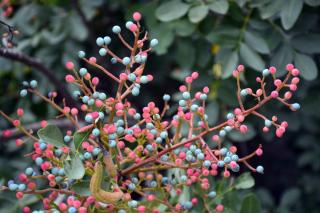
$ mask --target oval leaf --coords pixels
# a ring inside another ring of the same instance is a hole
[[[250,194],[246,196],[243,201],[242,204],[240,213],[260,213],[261,211],[261,205],[259,200],[254,194]]]
[[[208,7],[205,5],[199,5],[194,7],[193,7],[189,10],[188,15],[190,22],[194,23],[198,23],[204,19],[208,13]]]
[[[255,185],[255,181],[249,172],[247,172],[242,174],[236,179],[235,184],[235,188],[238,189],[248,189],[254,186]]]
[[[177,19],[183,16],[187,13],[190,6],[188,4],[184,3],[179,0],[171,0],[160,5],[156,10],[156,16],[160,21],[167,22]]]
[[[38,131],[37,133],[40,139],[44,140],[46,143],[51,144],[59,148],[65,146],[63,139],[63,135],[59,128],[57,126],[48,124],[50,125],[45,126],[47,127],[45,127],[39,130]]]
[[[313,80],[317,78],[318,72],[316,65],[313,59],[309,56],[302,54],[295,53],[295,64],[296,66],[300,71],[302,77],[307,80]]]
[[[300,35],[296,37],[293,38],[291,42],[294,48],[304,53],[314,54],[315,53],[320,53],[320,34],[306,34],[304,35]]]
[[[232,74],[233,70],[235,70],[239,61],[239,57],[237,52],[235,50],[230,56],[228,60],[227,60],[225,64],[223,64],[222,71],[222,75],[220,76],[224,79],[230,77]]]
[[[247,45],[243,43],[242,43],[240,47],[240,55],[243,60],[245,63],[247,65],[256,70],[260,70],[264,69],[265,65],[265,64],[261,57],[253,50]]]
[[[252,32],[248,31],[245,32],[245,37],[244,37],[246,42],[249,46],[255,50],[260,53],[267,54],[271,53],[267,43],[266,42],[262,37]]]
[[[228,10],[229,6],[229,5],[228,1],[224,0],[218,0],[208,5],[209,9],[214,12],[220,14],[226,14]]]
[[[85,172],[85,169],[81,160],[79,156],[75,154],[71,153],[70,156],[70,160],[66,160],[64,164],[64,169],[67,177],[71,179],[80,179],[84,176]]]
[[[289,0],[282,9],[280,14],[282,26],[287,30],[291,29],[297,20],[302,10],[303,6],[303,1],[301,0]]]

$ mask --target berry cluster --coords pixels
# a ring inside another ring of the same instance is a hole
[[[237,98],[240,106],[227,113],[225,121],[212,127],[208,122],[209,118],[205,111],[209,88],[205,87],[198,91],[192,91],[193,82],[199,78],[198,72],[194,72],[185,78],[185,83],[178,88],[180,92],[177,111],[170,117],[166,115],[171,103],[171,97],[167,94],[163,95],[164,106],[162,110],[151,101],[139,112],[128,99],[130,95],[138,96],[143,86],[153,80],[153,76],[144,74],[144,70],[148,55],[158,43],[157,39],[148,40],[148,33],[142,35],[140,23],[141,15],[137,11],[133,16],[133,21],[129,21],[124,25],[135,36],[132,46],[121,36],[121,26],[113,26],[112,31],[129,51],[128,56],[120,57],[109,48],[112,39],[108,36],[97,38],[96,43],[100,48],[99,53],[101,57],[111,56],[111,63],[119,63],[123,69],[120,73],[112,72],[100,65],[96,57],[87,57],[85,51],[79,51],[78,55],[88,66],[77,68],[72,61],[66,62],[66,68],[72,73],[65,76],[66,82],[77,86],[78,90],[73,91],[73,95],[81,104],[79,108],[67,106],[64,102],[62,107],[55,102],[58,92],[50,92],[46,97],[37,90],[37,81],[23,82],[24,89],[20,90],[20,96],[25,97],[29,93],[38,96],[47,102],[66,118],[70,121],[72,128],[62,131],[56,126],[46,121],[40,122],[41,128],[38,132],[39,138],[23,126],[20,120],[24,113],[20,107],[17,111],[17,118],[13,119],[0,110],[0,114],[23,132],[33,143],[34,150],[25,156],[31,157],[36,165],[27,168],[19,176],[18,180],[11,180],[2,189],[16,192],[17,199],[22,198],[26,194],[38,194],[43,196],[43,206],[46,211],[55,212],[94,212],[98,209],[121,213],[128,212],[181,212],[191,209],[200,202],[209,203],[224,195],[217,192],[212,178],[220,174],[225,178],[247,166],[252,172],[263,173],[263,166],[252,167],[249,162],[250,158],[263,155],[262,145],[258,145],[256,150],[246,156],[238,156],[237,146],[222,143],[231,131],[238,131],[245,135],[249,130],[245,122],[248,115],[259,116],[264,122],[263,132],[267,132],[274,128],[276,136],[280,137],[285,133],[288,122],[279,122],[277,116],[268,118],[257,111],[271,100],[277,100],[294,111],[299,109],[301,105],[288,103],[299,82],[299,71],[292,64],[287,65],[287,75],[283,80],[276,78],[276,68],[271,67],[262,71],[262,77],[257,77],[258,89],[241,88],[240,76],[244,71],[244,66],[240,65],[232,72],[237,84]],[[89,72],[89,67],[94,67],[115,81],[118,86],[115,94],[108,94],[98,88],[103,81]],[[182,201],[174,198],[182,194],[186,188],[196,188],[201,196]],[[251,96],[256,103],[250,108],[245,107],[244,99]],[[216,212],[222,212],[224,207],[219,198],[214,207]],[[266,91],[266,81],[268,77],[273,79],[272,91]],[[86,188],[85,193],[75,190],[79,184]],[[20,146],[28,141],[18,138],[15,143]],[[23,209],[24,213],[32,212],[28,206]],[[3,136],[10,136],[11,131],[4,131]]]

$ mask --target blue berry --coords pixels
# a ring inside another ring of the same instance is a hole
[[[105,100],[107,96],[106,95],[106,94],[102,92],[101,94],[100,92],[98,98],[101,100]]]
[[[96,44],[99,46],[105,45],[104,44],[104,39],[102,37],[98,37],[96,40]]]
[[[295,111],[300,109],[300,104],[299,103],[295,103],[291,105],[292,109]]]
[[[130,183],[128,186],[128,189],[133,191],[133,189],[134,191],[136,187],[134,183]]]
[[[39,166],[43,163],[43,159],[41,157],[37,157],[35,160],[35,163]]]
[[[234,118],[234,114],[232,113],[228,113],[227,116],[228,121],[229,119],[233,119]]]
[[[159,42],[158,41],[157,39],[152,39],[150,42],[150,46],[153,47],[157,46]]]
[[[32,175],[34,171],[33,168],[29,167],[25,170],[25,174],[29,176],[31,176]]]
[[[259,173],[263,174],[264,172],[264,168],[261,166],[257,166],[256,171]]]
[[[86,68],[82,68],[79,70],[79,74],[82,76],[86,75],[88,71],[87,70]]]
[[[263,76],[268,76],[270,73],[271,72],[267,69],[264,69],[262,72]]]
[[[95,128],[95,130],[94,128],[92,132],[93,136],[95,136],[96,137],[100,135],[100,130],[97,128]]]
[[[197,153],[197,159],[199,160],[203,160],[204,158],[204,154],[203,153],[199,153],[198,155]]]
[[[191,97],[189,92],[183,92],[182,96],[183,96],[184,99],[189,99]]]
[[[115,58],[111,58],[111,60],[110,60],[112,64],[116,64],[117,63],[117,59]]]
[[[216,192],[214,191],[210,191],[208,194],[209,199],[210,198],[212,198],[216,197]]]
[[[242,96],[246,96],[248,94],[246,89],[242,89],[240,92],[241,97]]]
[[[30,87],[32,88],[36,88],[38,84],[39,83],[35,80],[31,80],[33,81],[30,81]]]
[[[80,58],[84,58],[85,56],[85,52],[83,51],[79,51],[78,54],[79,59]]]
[[[65,135],[67,136],[64,136],[64,142],[68,143],[69,142],[71,141],[71,137],[69,135]]]
[[[25,97],[27,94],[28,93],[26,89],[22,89],[20,92],[20,96],[23,97]]]
[[[207,99],[207,95],[205,94],[201,94],[200,97],[201,100],[206,100]]]
[[[25,191],[26,189],[26,185],[24,184],[19,184],[18,186],[18,190],[21,191]]]
[[[272,125],[272,121],[268,120],[265,120],[265,125],[266,127],[270,127]]]
[[[142,84],[144,84],[148,83],[148,77],[146,76],[141,76],[140,80]]]
[[[164,131],[160,133],[160,137],[164,139],[168,137],[168,133],[165,131]]]
[[[92,157],[91,153],[87,152],[84,153],[84,158],[86,159],[90,159]]]
[[[134,23],[131,21],[127,21],[125,25],[127,29],[130,29],[130,26]]]
[[[39,146],[39,147],[41,150],[45,150],[47,147],[46,143],[42,142],[41,142]]]
[[[134,73],[130,73],[128,76],[128,80],[131,81],[135,81],[136,79],[136,75]]]
[[[111,38],[108,36],[106,36],[103,38],[105,45],[109,45],[111,42]]]
[[[163,96],[163,100],[165,101],[169,101],[170,99],[170,95],[166,94]]]
[[[92,154],[95,156],[97,156],[101,151],[101,149],[97,147],[96,146],[93,150]]]
[[[203,163],[203,166],[207,168],[209,168],[211,166],[211,162],[209,160],[205,160]]]
[[[80,94],[81,95],[80,91],[76,90],[77,91],[73,91],[73,97],[75,98],[79,98]]]
[[[13,183],[12,183],[8,185],[10,191],[16,191],[18,189],[18,185]]]
[[[89,114],[88,113],[85,117],[85,121],[89,123],[93,122],[93,117]]]
[[[226,131],[224,130],[220,130],[219,133],[220,138],[221,137],[225,137],[226,135]]]
[[[113,148],[116,147],[116,141],[114,140],[109,140],[109,147]]]
[[[138,96],[140,92],[140,89],[138,87],[134,87],[131,92],[133,96]]]
[[[125,57],[122,59],[122,63],[127,66],[130,62],[130,58],[129,57]]]
[[[105,48],[101,48],[99,51],[99,55],[101,56],[105,56],[107,54],[107,50]]]
[[[118,34],[122,31],[121,30],[120,26],[116,25],[117,26],[113,26],[112,31],[113,33]]]

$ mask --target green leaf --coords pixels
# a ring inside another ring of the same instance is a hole
[[[90,131],[86,131],[88,132],[78,132],[74,133],[73,138],[74,143],[75,147],[76,150],[80,150],[78,149],[80,148],[83,141],[87,139],[90,134]]]
[[[90,187],[90,181],[80,181],[82,182],[78,182],[72,185],[71,188],[74,191],[79,195],[84,196],[90,196],[91,194],[89,187]]]
[[[246,196],[243,201],[242,204],[241,208],[240,213],[260,213],[261,211],[261,207],[259,199],[253,194],[250,194]]]
[[[309,5],[310,6],[315,7],[320,6],[320,0],[305,0],[305,3]]]
[[[218,0],[208,5],[209,9],[214,12],[220,14],[224,14],[222,15],[226,14],[229,8],[229,4],[228,1],[224,0]]]
[[[244,37],[246,42],[249,46],[255,50],[260,53],[267,54],[271,53],[267,43],[266,42],[263,37],[252,32],[248,31],[245,32],[245,37]]]
[[[300,71],[301,76],[306,80],[313,80],[317,78],[318,72],[317,67],[314,61],[310,56],[302,54],[296,53],[295,55],[294,62],[295,60],[295,65]]]
[[[314,54],[315,53],[320,53],[320,34],[307,34],[305,35],[300,35],[296,37],[293,38],[291,42],[294,48],[304,53]]]
[[[164,23],[160,24],[158,24],[158,26],[151,31],[151,37],[157,38],[159,40],[159,44],[154,48],[155,52],[159,55],[165,54],[172,43],[174,39],[174,34],[172,30]]]
[[[247,65],[256,70],[262,71],[261,70],[265,68],[265,63],[259,55],[247,45],[243,43],[242,43],[240,47],[240,55],[243,60],[245,63]]]
[[[72,38],[77,39],[75,40],[81,41],[85,40],[88,36],[88,31],[86,27],[84,25],[82,21],[81,23],[81,18],[77,15],[76,14],[72,14],[69,18],[68,28]]]
[[[255,181],[249,172],[247,172],[242,174],[236,179],[235,184],[235,188],[238,189],[247,189],[251,188],[255,185]]]
[[[301,0],[291,0],[287,2],[285,7],[283,7],[280,14],[282,26],[287,30],[291,29],[297,20],[302,10],[303,6],[303,1]]]
[[[232,74],[233,70],[237,67],[239,60],[238,52],[234,51],[233,51],[224,64],[223,62],[222,65],[222,73],[221,77],[224,79],[230,77]]]
[[[165,2],[158,7],[155,12],[156,16],[160,21],[167,22],[177,19],[183,16],[187,13],[190,6],[191,5],[181,2],[183,1],[177,0],[170,0],[172,1]]]
[[[195,61],[195,49],[190,42],[189,42],[185,40],[180,40],[182,41],[177,42],[176,55],[176,60],[182,68],[191,68],[193,65]]]
[[[286,1],[284,0],[277,0],[275,1],[269,1],[271,2],[267,5],[260,8],[259,7],[261,18],[263,19],[267,19],[271,17],[277,13],[282,9],[285,4]]]
[[[59,128],[57,126],[48,124],[50,125],[45,126],[47,127],[45,127],[39,130],[38,131],[37,133],[40,139],[44,140],[45,142],[53,145],[59,148],[65,146],[63,139],[63,135]]]
[[[276,49],[275,54],[272,56],[271,61],[271,65],[276,67],[277,68],[277,72],[276,76],[281,76],[285,74],[286,72],[286,70],[285,69],[287,64],[292,63],[293,59],[293,51],[291,47],[287,44],[283,44],[279,47],[281,48]]]
[[[175,33],[180,36],[184,37],[189,36],[195,31],[196,27],[197,26],[191,23],[186,19],[180,19],[173,22],[170,22],[170,24],[172,27]]]
[[[188,13],[188,15],[190,22],[194,23],[198,23],[204,19],[207,15],[209,10],[207,6],[203,4],[196,6],[191,8]]]
[[[85,169],[81,160],[78,154],[70,153],[70,160],[66,160],[64,163],[64,169],[67,177],[71,179],[80,179],[84,176],[85,172]]]
[[[298,188],[291,188],[287,190],[286,190],[282,196],[281,199],[280,203],[280,207],[289,207],[293,205],[294,205],[294,203],[299,201],[300,199],[301,192],[300,191]]]
[[[209,125],[213,125],[214,124],[218,121],[219,113],[219,106],[217,102],[216,101],[212,101],[207,105],[206,109],[206,113],[208,116],[208,121]]]

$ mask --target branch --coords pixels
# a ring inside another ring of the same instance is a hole
[[[5,48],[0,48],[0,56],[16,61],[18,61],[24,64],[33,68],[41,73],[48,78],[59,92],[60,94],[66,98],[68,104],[75,106],[79,105],[78,104],[72,97],[68,92],[68,90],[66,86],[55,76],[53,71],[43,65],[40,61],[25,54],[21,52],[16,52],[9,50]]]

